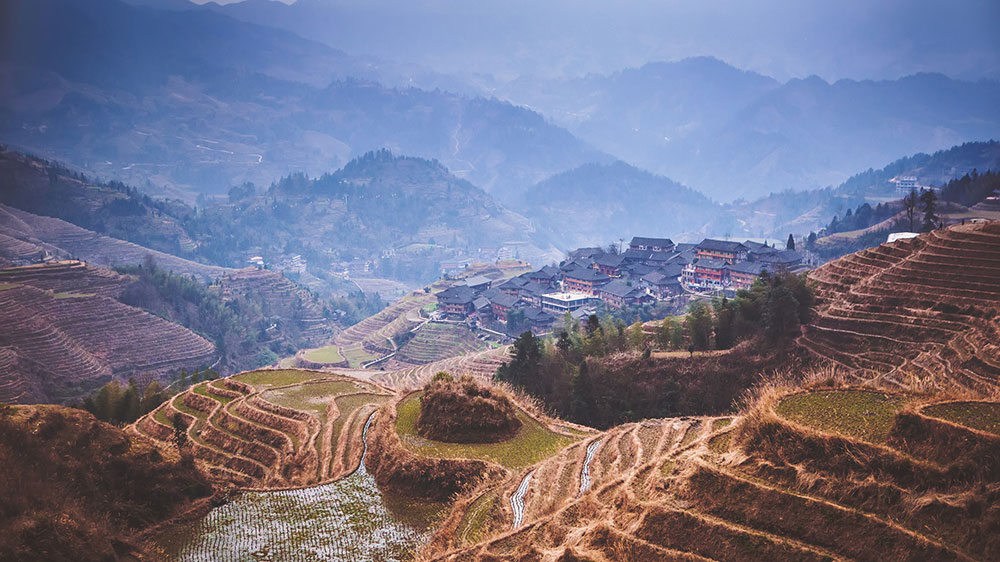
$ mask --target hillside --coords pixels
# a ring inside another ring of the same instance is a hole
[[[879,169],[871,169],[855,174],[837,186],[814,190],[776,192],[764,197],[730,203],[720,216],[710,224],[713,232],[730,232],[736,235],[783,238],[789,233],[805,235],[812,231],[818,232],[835,216],[843,218],[847,211],[867,202],[872,206],[902,197],[890,180],[897,176],[915,176],[922,185],[941,186],[976,169],[981,172],[1000,168],[1000,142],[993,140],[986,142],[969,142],[929,154],[920,153],[898,159]]]
[[[13,46],[6,51],[5,82],[12,86],[3,99],[0,141],[84,167],[88,173],[137,184],[157,195],[182,196],[192,202],[198,193],[220,193],[247,180],[264,186],[294,171],[317,177],[371,150],[384,147],[421,157],[438,159],[463,177],[495,193],[522,190],[549,175],[605,156],[534,112],[492,99],[467,98],[437,90],[423,90],[390,84],[410,84],[405,77],[381,85],[379,66],[274,28],[247,24],[209,10],[161,11],[105,0],[84,7],[71,0],[17,1],[12,7]],[[51,34],[58,42],[40,41]]]
[[[213,490],[187,459],[178,461],[175,451],[166,458],[142,440],[132,438],[113,426],[98,421],[85,411],[55,406],[4,406],[0,412],[0,461],[5,469],[0,481],[0,558],[7,560],[67,560],[92,561],[126,560],[145,552],[138,535],[198,504],[203,504]]]
[[[994,535],[987,530],[1000,519],[996,506],[998,433],[997,368],[998,276],[990,273],[1000,249],[1000,234],[995,223],[952,227],[842,258],[811,273],[820,304],[796,344],[814,359],[785,376],[770,375],[749,400],[736,404],[735,416],[652,419],[610,428],[513,477],[495,481],[459,499],[423,555],[434,560],[556,559],[567,560],[669,559],[674,560],[799,560],[808,559],[903,560],[991,560],[1000,550]],[[959,275],[942,272],[948,267],[962,270]]]
[[[294,370],[265,370],[243,373],[233,377],[201,383],[177,395],[130,427],[129,432],[144,436],[166,451],[172,447],[175,423],[183,424],[192,453],[197,462],[214,481],[255,488],[318,484],[341,478],[355,471],[362,453],[361,430],[372,411],[392,395],[387,389],[367,382],[330,373]]]
[[[484,517],[471,510],[455,510],[442,528],[458,528],[457,532],[438,533],[425,558],[435,560],[541,559],[546,560],[871,560],[987,560],[995,557],[1000,547],[990,529],[1000,515],[996,506],[996,464],[986,460],[997,454],[1000,436],[964,420],[960,413],[972,405],[995,418],[1000,406],[995,402],[944,402],[919,395],[885,393],[873,389],[816,385],[806,390],[771,387],[738,417],[653,420],[621,427],[564,450],[562,454],[533,468],[519,486],[517,478],[504,482]]]
[[[817,356],[857,372],[861,378],[873,378],[904,388],[951,390],[960,389],[988,394],[1000,386],[1000,348],[997,344],[1000,327],[1000,230],[995,222],[983,225],[959,225],[926,233],[915,239],[887,244],[841,258],[809,273],[819,299],[818,316],[806,329],[798,343]]]
[[[522,206],[526,215],[555,232],[558,239],[568,248],[605,245],[638,234],[671,237],[677,240],[702,238],[700,231],[704,224],[717,215],[719,206],[700,193],[664,177],[655,175],[619,161],[611,164],[589,164],[558,174],[539,183],[525,195]]]
[[[548,230],[509,210],[483,190],[456,176],[436,161],[394,155],[387,151],[369,152],[336,171],[311,180],[302,174],[287,175],[264,192],[249,184],[232,189],[229,198],[204,199],[199,209],[174,199],[160,200],[122,183],[94,181],[59,164],[0,147],[0,233],[0,257],[15,261],[46,253],[77,257],[104,265],[134,265],[142,263],[145,254],[152,254],[160,265],[177,273],[195,273],[209,280],[229,271],[245,266],[248,258],[257,254],[275,266],[298,254],[308,265],[309,280],[326,294],[345,292],[342,267],[353,260],[379,266],[368,274],[422,284],[437,279],[439,261],[460,256],[479,256],[480,248],[496,249],[507,244],[517,245],[521,257],[545,262],[559,258]],[[494,253],[480,257],[493,261]]]
[[[112,379],[123,381],[133,377],[141,383],[169,380],[181,368],[192,370],[214,364],[218,358],[215,347],[212,343],[183,327],[105,296],[74,292],[84,287],[68,283],[58,294],[28,285],[3,282],[0,286],[0,321],[5,327],[0,336],[0,401],[11,403],[63,402],[81,398]],[[22,278],[20,282],[33,282]]]
[[[547,260],[556,255],[545,233],[532,226],[527,219],[505,208],[481,189],[453,175],[439,162],[395,155],[385,150],[365,154],[335,172],[311,180],[300,174],[284,177],[265,193],[209,207],[187,223],[187,230],[199,244],[202,253],[226,264],[240,259],[240,253],[255,249],[269,261],[286,254],[285,247],[295,247],[310,263],[329,264],[332,260],[379,259],[379,275],[426,283],[439,277],[438,261],[456,254],[475,254],[481,246],[496,248],[509,243],[521,243],[522,258]]]

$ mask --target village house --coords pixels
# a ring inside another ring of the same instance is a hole
[[[579,292],[588,294],[596,297],[599,289],[611,281],[610,277],[591,268],[585,269],[577,269],[566,273],[564,278],[563,285],[564,290],[572,292]]]
[[[605,254],[595,260],[593,268],[603,274],[613,278],[618,278],[622,276],[622,270],[625,260],[624,256],[612,254]]]
[[[748,255],[749,249],[743,243],[711,239],[705,239],[696,247],[696,256],[701,259],[720,260],[730,263],[746,260]]]
[[[557,292],[543,295],[542,300],[542,308],[543,310],[561,315],[567,312],[574,311],[584,307],[595,303],[596,299],[590,294],[575,292]]]
[[[447,314],[464,317],[473,312],[473,302],[477,296],[474,290],[466,286],[455,286],[447,289],[437,294],[438,305],[440,310]]]
[[[630,250],[648,251],[662,253],[669,253],[674,251],[675,245],[669,238],[658,238],[634,237],[631,241],[629,245]]]
[[[607,284],[599,290],[600,299],[609,306],[620,309],[624,307],[653,301],[652,297],[638,287],[630,285],[625,281],[617,279]]]
[[[763,262],[757,262],[746,261],[733,264],[727,264],[725,268],[728,275],[729,285],[733,290],[746,289],[751,287],[756,280],[764,271],[768,271],[771,266]]]
[[[490,299],[493,316],[499,321],[505,323],[507,322],[509,312],[517,305],[519,299],[516,297],[502,293],[501,293]]]

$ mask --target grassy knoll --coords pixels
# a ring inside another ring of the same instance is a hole
[[[792,421],[824,431],[836,433],[874,443],[884,443],[892,426],[894,417],[906,400],[900,396],[877,392],[854,390],[832,390],[794,394],[782,400],[776,408],[777,414]]]
[[[926,407],[922,411],[925,415],[945,420],[979,430],[1000,435],[1000,403],[990,402],[950,402]]]
[[[420,455],[439,458],[467,458],[491,461],[513,470],[528,466],[549,457],[574,441],[573,437],[557,434],[518,409],[517,416],[523,425],[512,438],[505,441],[494,443],[449,443],[425,439],[417,433],[416,423],[420,412],[419,392],[409,396],[398,405],[398,413],[396,429],[406,447]]]
[[[317,419],[322,423],[326,423],[326,411],[330,400],[336,396],[353,392],[360,390],[359,386],[348,380],[324,381],[291,387],[281,388],[267,391],[261,395],[267,401],[283,406],[308,413]]]
[[[310,350],[303,354],[303,358],[310,362],[328,364],[333,364],[342,362],[344,359],[340,353],[336,344],[324,347]]]
[[[314,371],[292,370],[259,370],[241,374],[234,377],[235,380],[249,384],[259,390],[309,381],[317,378],[328,377],[329,373],[318,372]]]

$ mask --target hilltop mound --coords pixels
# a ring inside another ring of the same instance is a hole
[[[958,388],[987,393],[1000,387],[1000,222],[954,226],[849,255],[814,270],[808,276],[815,286],[818,303],[816,319],[808,325],[798,343],[812,354],[857,373],[860,378],[878,378],[903,388]]]
[[[418,433],[425,438],[454,443],[482,443],[503,441],[512,436],[522,425],[516,416],[514,407],[506,393],[492,386],[481,385],[469,376],[458,381],[436,377],[424,387],[417,426]]]
[[[58,406],[4,407],[0,414],[0,464],[3,468],[0,489],[0,560],[118,560],[139,549],[130,542],[134,534],[180,513],[193,501],[211,495],[212,489],[188,460],[165,460],[155,449],[82,411]]]

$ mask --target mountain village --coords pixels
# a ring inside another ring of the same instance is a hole
[[[797,273],[810,269],[811,260],[804,253],[748,240],[743,242],[707,239],[697,244],[675,243],[667,238],[634,237],[623,251],[594,247],[579,248],[570,252],[565,260],[558,265],[549,265],[508,279],[494,274],[480,274],[457,280],[437,295],[437,319],[463,321],[479,327],[489,326],[512,337],[527,329],[544,334],[567,313],[579,320],[597,312],[603,307],[616,310],[662,302],[686,302],[692,298],[715,296],[734,296],[737,291],[748,288],[762,275],[786,270]]]

